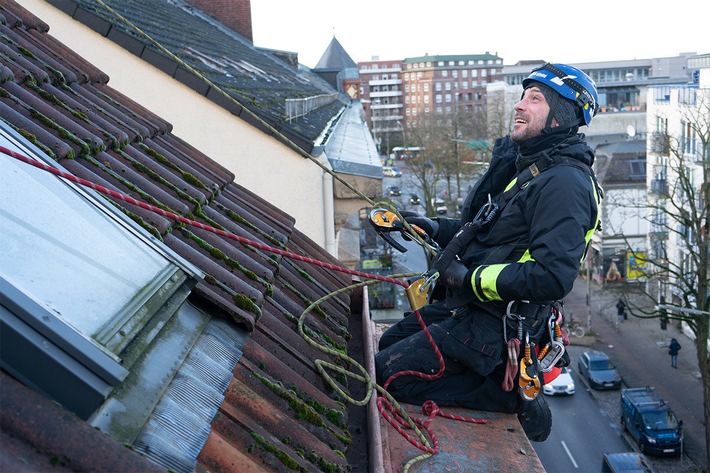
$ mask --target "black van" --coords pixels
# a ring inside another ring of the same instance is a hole
[[[601,473],[652,473],[653,470],[646,460],[641,454],[633,452],[625,452],[621,453],[607,453],[603,454]]]
[[[669,404],[658,396],[653,387],[637,388],[621,389],[621,425],[638,443],[639,447],[642,452],[660,455],[680,455],[682,446],[682,421],[678,421]]]

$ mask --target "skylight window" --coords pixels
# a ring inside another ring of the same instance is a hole
[[[175,306],[181,305],[200,276],[200,272],[146,233],[108,203],[104,197],[6,155],[0,154],[0,260],[0,366],[30,387],[51,397],[84,419],[88,418],[129,374],[155,336],[155,328],[173,317]],[[49,165],[53,162],[0,121],[0,145]]]

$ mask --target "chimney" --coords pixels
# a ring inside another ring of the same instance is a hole
[[[239,34],[253,44],[251,12],[250,0],[186,0],[193,6],[219,21]]]

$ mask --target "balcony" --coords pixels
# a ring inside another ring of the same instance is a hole
[[[651,152],[658,155],[668,155],[670,147],[670,137],[665,133],[660,133],[656,132],[650,134]]]
[[[400,90],[392,90],[390,91],[384,91],[370,92],[370,98],[372,99],[376,98],[397,97],[401,97],[402,95],[402,91]]]
[[[368,83],[369,86],[373,86],[394,85],[400,85],[402,82],[402,80],[397,78],[391,78],[393,79],[388,79],[370,80]]]
[[[651,187],[650,189],[651,193],[656,194],[662,196],[669,196],[669,190],[668,181],[665,179],[653,179],[651,182]]]

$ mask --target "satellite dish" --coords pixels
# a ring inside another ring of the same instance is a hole
[[[633,138],[635,136],[636,132],[635,127],[632,125],[628,125],[627,130],[627,135],[631,138]]]

